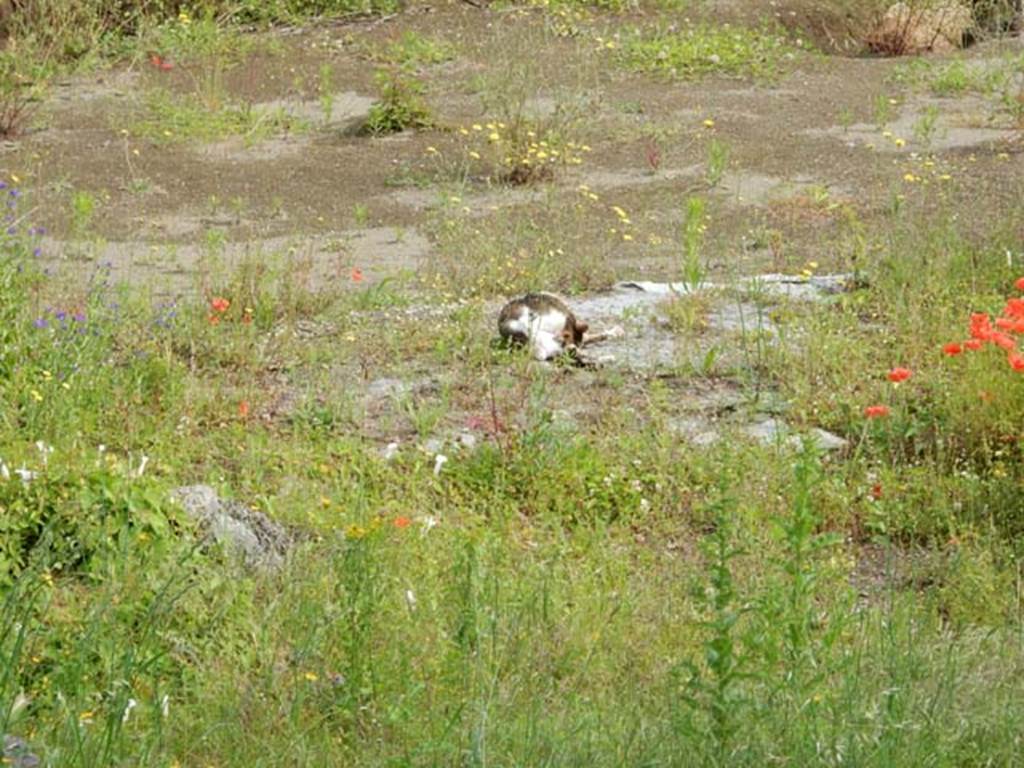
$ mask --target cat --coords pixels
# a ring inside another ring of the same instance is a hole
[[[499,332],[504,342],[515,345],[529,345],[534,358],[541,361],[548,361],[566,354],[573,356],[584,343],[584,336],[590,325],[578,320],[566,304],[552,293],[530,293],[510,301],[501,310],[498,321]]]

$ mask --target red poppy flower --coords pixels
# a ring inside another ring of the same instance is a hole
[[[912,375],[912,370],[902,367],[896,367],[887,374],[889,380],[894,383],[898,383],[908,380]]]
[[[890,409],[884,405],[873,405],[865,408],[864,411],[864,415],[868,418],[880,418],[888,416],[890,413]]]
[[[211,301],[210,305],[212,310],[217,313],[224,313],[230,308],[230,302],[227,298],[221,297],[214,297]]]
[[[1024,299],[1020,298],[1009,298],[1004,308],[1003,314],[1005,317],[1019,319],[1024,318]]]
[[[989,340],[993,332],[990,315],[983,313],[976,313],[971,315],[970,326],[970,334],[973,339]]]
[[[1024,291],[1024,277],[1020,277],[1015,281],[1014,286],[1019,290]]]
[[[173,64],[170,62],[163,59],[159,54],[153,53],[150,57],[151,64],[162,71],[168,71],[173,69]]]
[[[1004,333],[996,331],[992,331],[990,339],[994,344],[1005,350],[1009,351],[1015,348],[1016,344],[1015,340],[1010,336]]]
[[[979,339],[972,338],[964,342],[964,346],[966,350],[976,351],[980,349],[983,345],[983,341]]]
[[[959,343],[951,342],[943,346],[943,353],[948,356],[953,356],[960,355],[963,351],[962,347]]]
[[[883,496],[883,489],[881,483],[877,483],[872,486],[870,493],[871,497],[876,500],[880,500]]]
[[[244,419],[248,417],[250,410],[249,404],[247,400],[241,400],[238,405],[238,412],[240,417]]]
[[[360,268],[354,267],[351,272],[351,278],[353,282],[363,282],[364,276]]]
[[[394,519],[393,523],[396,528],[403,529],[409,526],[412,522],[410,518],[405,516],[399,516]]]
[[[1016,353],[1011,353],[1008,357],[1008,361],[1013,370],[1019,372],[1024,371],[1024,357]]]
[[[217,315],[210,315],[208,319],[210,324],[213,325],[219,324],[221,318]]]

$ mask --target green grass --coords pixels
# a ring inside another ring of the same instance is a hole
[[[729,76],[759,79],[771,79],[779,75],[791,59],[801,53],[802,49],[793,44],[781,33],[767,28],[759,29],[737,26],[701,23],[690,25],[683,32],[653,31],[636,31],[624,39],[616,58],[621,65],[633,70],[656,73],[678,78],[692,78],[718,74]]]
[[[193,97],[179,97],[158,89],[148,94],[145,104],[145,115],[132,124],[129,129],[133,135],[150,139],[162,143],[194,140],[207,142],[238,135],[251,143],[274,135],[302,133],[308,127],[304,122],[281,109],[270,111],[257,110],[250,105],[222,103],[211,109]]]

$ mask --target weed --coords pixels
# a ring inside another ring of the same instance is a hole
[[[682,248],[681,277],[684,286],[689,292],[699,291],[706,277],[703,261],[703,247],[707,224],[706,202],[702,197],[692,196],[686,200],[682,226],[681,241]]]
[[[728,166],[729,156],[729,146],[716,139],[712,139],[708,147],[708,154],[706,176],[706,180],[709,187],[716,187],[719,183]]]
[[[409,129],[424,129],[432,126],[432,119],[429,110],[422,100],[423,84],[394,68],[377,71],[376,80],[381,92],[380,100],[372,106],[363,130],[369,135],[379,135],[398,132]]]
[[[625,40],[617,58],[623,65],[636,70],[660,73],[679,78],[689,78],[718,74],[759,79],[770,79],[778,75],[785,63],[801,49],[792,45],[780,33],[765,29],[697,24],[682,32],[656,31],[652,33],[635,32]]]

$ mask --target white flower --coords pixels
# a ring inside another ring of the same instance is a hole
[[[439,521],[433,516],[428,515],[424,517],[422,522],[424,534],[439,524]]]
[[[389,442],[382,453],[383,458],[388,461],[392,460],[398,453],[399,449],[399,443],[395,442]]]
[[[29,482],[37,477],[38,473],[29,470],[23,466],[24,467],[14,470],[14,473],[18,475],[24,484],[28,485]]]
[[[36,448],[40,452],[43,464],[46,465],[48,461],[49,454],[53,452],[54,448],[40,440],[35,443]]]
[[[433,474],[438,477],[444,464],[448,461],[448,457],[442,454],[436,454],[435,459]]]
[[[131,711],[137,706],[137,702],[134,698],[129,698],[126,704],[122,717],[122,723],[126,723],[128,721]]]

